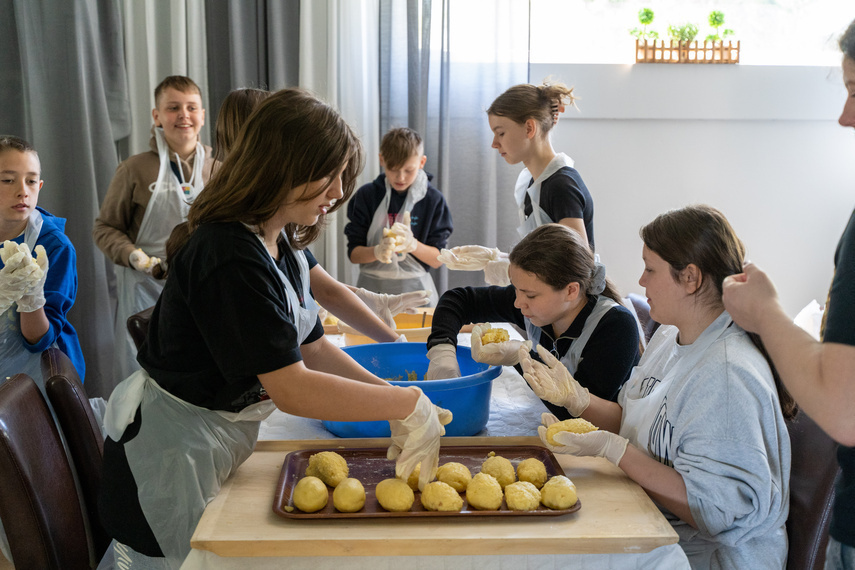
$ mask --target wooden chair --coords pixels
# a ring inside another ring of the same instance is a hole
[[[66,441],[67,446],[74,468],[88,519],[90,535],[92,540],[92,555],[95,560],[101,560],[112,540],[102,526],[98,512],[97,500],[101,482],[101,471],[104,441],[103,436],[77,372],[69,358],[59,348],[50,348],[42,353],[41,363],[46,392]]]
[[[837,444],[807,415],[800,411],[794,420],[788,422],[792,452],[792,463],[790,483],[790,510],[786,526],[789,540],[788,570],[818,570],[824,567],[825,553],[835,492],[835,482],[841,472],[837,460]]]
[[[147,336],[149,324],[154,307],[151,307],[140,312],[130,316],[127,321],[127,328],[138,351]]]

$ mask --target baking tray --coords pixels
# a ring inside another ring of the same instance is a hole
[[[569,514],[578,511],[581,507],[580,501],[568,509],[550,509],[542,505],[533,511],[513,511],[508,509],[504,501],[498,511],[470,509],[463,492],[463,507],[461,511],[452,512],[428,511],[421,504],[419,491],[415,493],[415,500],[409,512],[390,512],[381,507],[375,498],[375,486],[382,480],[395,477],[395,462],[386,459],[386,448],[364,448],[336,449],[324,448],[291,452],[286,456],[277,485],[272,510],[280,516],[292,519],[319,519],[440,516],[445,517],[492,516],[552,516]],[[293,506],[292,496],[295,485],[304,475],[310,456],[321,451],[334,451],[342,456],[348,464],[350,476],[361,481],[366,491],[366,504],[360,511],[353,513],[341,513],[333,507],[333,489],[329,487],[329,499],[325,508],[314,513],[306,513]],[[522,460],[533,457],[543,461],[548,477],[565,474],[555,457],[548,449],[538,446],[456,446],[439,448],[439,465],[449,462],[458,462],[469,468],[473,476],[480,471],[481,464],[494,452],[510,460],[515,469]],[[294,508],[290,513],[285,507]]]

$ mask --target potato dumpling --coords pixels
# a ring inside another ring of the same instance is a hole
[[[508,485],[512,483],[516,480],[516,476],[514,467],[508,459],[499,455],[495,455],[484,461],[481,467],[481,472],[489,474],[496,478],[503,490]]]
[[[312,476],[317,477],[331,487],[335,487],[343,480],[348,477],[349,471],[348,465],[343,457],[335,452],[325,451],[311,455],[308,464],[306,471],[306,476]]]
[[[413,491],[406,482],[400,479],[393,478],[382,480],[375,488],[375,494],[379,503],[385,510],[395,512],[404,512],[409,511],[412,506],[415,497]]]
[[[440,481],[435,481],[428,484],[421,493],[421,502],[425,509],[432,511],[460,511],[463,506],[463,501],[459,493],[449,485]]]
[[[584,419],[580,418],[575,418],[562,421],[556,422],[547,427],[547,441],[552,445],[560,445],[553,439],[555,434],[564,431],[575,433],[582,434],[598,430],[596,426]]]
[[[348,513],[356,512],[362,509],[365,503],[366,496],[364,488],[362,484],[358,479],[352,478],[346,478],[338,484],[333,492],[333,502],[334,506],[338,511]]]
[[[501,506],[503,495],[501,486],[493,476],[482,472],[475,475],[469,484],[466,492],[466,496],[469,506],[478,510],[498,510]]]
[[[406,481],[406,484],[414,491],[419,491],[419,483],[421,463],[419,463],[414,470],[410,475]]]
[[[555,475],[541,488],[541,503],[545,506],[551,509],[566,509],[571,507],[577,503],[577,493],[575,485],[567,477],[560,475]]]
[[[509,509],[516,511],[531,511],[537,509],[541,501],[541,493],[533,484],[526,481],[519,481],[505,486],[505,500]]]
[[[517,467],[517,479],[520,481],[528,481],[540,489],[548,479],[545,464],[537,458],[529,458],[520,462]]]
[[[482,344],[498,343],[510,340],[509,334],[507,330],[502,328],[491,328],[484,333],[481,337]]]
[[[294,489],[293,498],[294,505],[299,509],[307,513],[312,513],[321,510],[327,505],[329,497],[329,492],[327,486],[319,478],[312,476],[306,476],[298,481]]]
[[[448,484],[458,492],[462,492],[466,491],[469,484],[472,479],[471,471],[464,465],[457,462],[448,462],[438,468],[436,475],[437,480],[441,481]]]

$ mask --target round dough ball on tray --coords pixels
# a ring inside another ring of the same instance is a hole
[[[503,490],[508,485],[512,483],[516,480],[516,475],[515,470],[512,464],[507,458],[497,455],[489,457],[484,461],[481,467],[481,472],[489,474],[496,478]]]
[[[539,489],[544,485],[548,478],[545,464],[540,460],[536,458],[527,458],[519,463],[517,467],[517,479],[520,481],[527,481],[533,484]]]
[[[419,490],[419,483],[421,463],[418,463],[416,467],[410,475],[406,481],[409,486],[414,492]]]
[[[567,509],[575,505],[578,499],[576,487],[571,480],[564,476],[560,475],[555,475],[541,488],[541,503],[548,508],[558,510]]]
[[[421,502],[424,508],[431,511],[460,511],[463,506],[463,500],[458,492],[452,487],[446,483],[439,481],[434,481],[425,486],[421,494]]]
[[[348,477],[349,469],[345,459],[336,452],[325,451],[314,454],[310,456],[306,472],[306,476],[313,476],[318,478],[331,487],[335,487],[343,480]]]
[[[472,479],[471,471],[464,465],[457,462],[448,462],[439,467],[436,474],[436,479],[448,484],[458,492],[464,492]]]
[[[409,511],[412,506],[415,497],[413,491],[405,481],[395,478],[390,478],[382,481],[375,486],[375,495],[381,507],[388,511],[397,512],[404,512]]]
[[[362,509],[365,503],[366,497],[364,487],[358,479],[352,478],[346,478],[338,484],[333,492],[333,502],[334,506],[338,511],[348,513],[356,512]]]
[[[321,510],[327,505],[329,497],[329,491],[326,485],[319,478],[312,476],[306,476],[299,480],[294,488],[293,497],[294,505],[299,509],[307,513],[312,513]]]
[[[518,481],[505,487],[505,500],[508,508],[514,511],[532,511],[537,509],[541,501],[541,493],[532,483],[525,481]]]
[[[475,475],[469,484],[466,492],[466,496],[469,506],[478,510],[499,510],[501,506],[503,498],[503,494],[501,486],[493,475],[482,472]]]

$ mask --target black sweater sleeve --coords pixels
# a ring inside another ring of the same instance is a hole
[[[438,303],[433,316],[431,333],[427,342],[428,349],[438,344],[447,343],[457,346],[457,335],[461,327],[469,323],[492,322],[508,322],[524,328],[524,319],[521,312],[514,306],[515,294],[513,285],[505,287],[463,287],[448,290],[443,294]]]

